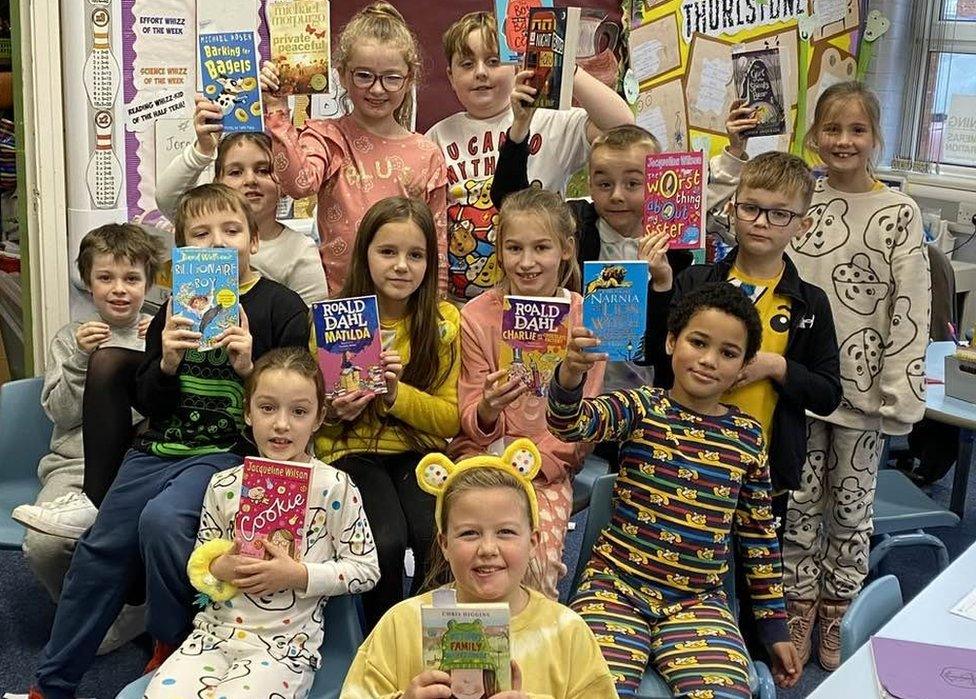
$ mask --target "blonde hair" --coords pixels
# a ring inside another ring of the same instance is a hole
[[[826,89],[819,98],[816,105],[813,120],[804,139],[804,147],[813,153],[818,153],[818,135],[825,125],[836,113],[838,109],[853,101],[859,104],[868,118],[875,144],[874,152],[872,156],[872,165],[874,155],[883,150],[884,144],[881,129],[881,109],[879,101],[874,92],[864,84],[858,81],[848,81],[835,84]]]
[[[361,43],[371,41],[383,46],[400,51],[403,59],[408,67],[408,76],[403,89],[405,93],[404,101],[394,112],[394,117],[400,125],[409,129],[410,116],[413,109],[411,86],[420,79],[422,63],[418,40],[404,20],[400,12],[391,3],[380,0],[372,3],[358,11],[343,28],[338,41],[333,59],[340,73],[345,73],[354,48]]]
[[[448,28],[443,35],[442,42],[444,52],[449,68],[455,55],[459,54],[466,59],[472,57],[472,53],[468,43],[468,37],[473,32],[479,33],[485,47],[496,54],[499,50],[497,36],[497,24],[493,13],[482,11],[478,11],[465,14]]]
[[[743,165],[736,194],[744,188],[759,189],[799,196],[802,201],[802,208],[804,212],[809,208],[815,185],[815,180],[809,167],[805,161],[797,156],[782,152],[770,151],[759,155],[749,160]]]
[[[151,287],[159,270],[162,247],[161,243],[140,226],[132,223],[114,224],[102,225],[88,232],[81,241],[77,261],[77,266],[80,277],[87,286],[91,287],[91,275],[95,257],[100,254],[111,254],[115,261],[127,260],[131,265],[144,267],[146,278],[146,290]]]
[[[560,195],[554,192],[534,187],[529,187],[513,194],[506,198],[499,213],[496,231],[496,253],[503,278],[501,283],[507,283],[504,276],[503,251],[505,235],[513,223],[512,218],[517,214],[530,214],[541,218],[545,223],[549,231],[565,251],[570,250],[569,259],[561,262],[558,274],[560,287],[579,292],[581,287],[581,277],[579,265],[576,259],[576,221],[571,210]]]
[[[188,222],[191,218],[220,211],[229,211],[241,214],[244,218],[249,230],[249,237],[253,242],[258,236],[258,226],[252,208],[242,193],[222,183],[213,182],[197,186],[185,192],[179,199],[174,217],[175,241],[178,247],[186,246],[186,230]]]
[[[652,133],[641,127],[633,124],[624,124],[612,128],[600,134],[592,143],[590,149],[591,158],[593,152],[600,147],[604,147],[615,150],[625,150],[635,145],[645,146],[657,153],[661,153],[661,146],[659,141]]]

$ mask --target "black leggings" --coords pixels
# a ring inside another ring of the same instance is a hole
[[[380,579],[372,590],[363,594],[363,604],[367,635],[389,608],[403,599],[404,570],[403,565],[405,552],[408,547],[414,552],[415,570],[410,592],[411,596],[417,594],[426,574],[428,555],[435,540],[434,497],[419,488],[414,470],[422,456],[414,451],[394,454],[355,453],[337,459],[331,465],[350,475],[361,492],[364,508],[376,544],[380,573]]]

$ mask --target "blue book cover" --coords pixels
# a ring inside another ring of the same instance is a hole
[[[202,89],[204,96],[219,106],[223,114],[224,133],[241,132],[259,132],[264,130],[263,109],[258,80],[259,63],[254,32],[232,32],[200,33],[199,38],[199,58]]]
[[[644,261],[585,261],[583,269],[583,325],[602,341],[593,351],[608,353],[610,361],[635,361],[643,359],[649,277],[648,263]]]
[[[359,390],[364,390],[377,394],[386,392],[386,383],[380,357],[383,340],[379,321],[376,295],[332,299],[312,304],[312,313],[318,360],[325,384],[326,396],[331,398]]]
[[[184,247],[174,249],[172,256],[172,314],[190,319],[194,322],[193,330],[202,334],[199,347],[201,351],[214,349],[216,337],[226,329],[240,323],[238,260],[237,249]]]

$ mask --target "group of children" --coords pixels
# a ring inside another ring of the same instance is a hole
[[[655,667],[676,693],[696,697],[747,697],[749,652],[768,658],[780,685],[795,685],[810,654],[813,625],[821,620],[819,660],[828,669],[839,663],[839,621],[865,578],[874,483],[885,435],[905,433],[924,408],[922,366],[929,325],[928,263],[917,205],[873,179],[870,164],[880,144],[880,111],[874,95],[856,82],[830,87],[819,100],[807,144],[827,168],[818,180],[801,159],[778,152],[747,158],[742,132],[755,124],[749,105],[735,103],[727,121],[731,145],[710,163],[709,210],[729,217],[738,244],[722,261],[697,265],[642,228],[644,158],[661,148],[612,90],[579,69],[574,80],[579,109],[533,111],[528,75],[500,63],[491,14],[466,14],[443,35],[450,81],[464,109],[421,136],[402,125],[421,63],[416,39],[393,6],[379,1],[358,12],[336,41],[336,66],[354,109],[347,116],[293,127],[273,63],[261,68],[269,134],[221,135],[211,103],[200,98],[193,118],[198,139],[159,178],[158,204],[173,219],[177,246],[234,248],[239,258],[241,323],[221,333],[212,352],[197,351],[199,334],[167,304],[149,323],[138,314],[159,265],[157,245],[140,227],[106,225],[86,235],[77,261],[99,319],[65,327],[54,340],[42,399],[56,426],[37,504],[18,508],[29,563],[59,606],[31,697],[72,697],[92,658],[146,629],[155,641],[147,696],[305,696],[319,663],[323,606],[331,595],[361,592],[367,637],[345,681],[343,697],[450,697],[450,676],[422,668],[418,609],[434,586],[451,581],[463,602],[505,601],[512,610],[513,691],[496,697],[632,697],[647,667]],[[264,561],[240,556],[232,542],[245,454],[314,466],[301,564],[267,541]],[[381,357],[386,393],[355,390],[328,400],[312,353],[307,302],[375,293],[385,345]],[[651,271],[646,347],[648,366],[609,364],[581,320],[580,265],[591,259],[646,259]],[[571,335],[566,356],[541,397],[498,367],[504,295],[569,298]],[[553,601],[566,570],[562,548],[572,507],[572,476],[595,443],[614,444],[617,475],[610,524],[598,538],[568,610]],[[320,247],[274,219],[279,195],[316,195]],[[566,202],[559,193],[574,169],[587,164],[592,202]],[[725,581],[734,566],[744,606],[735,618]],[[404,554],[409,547],[417,562],[409,599],[403,602]],[[216,182],[192,187],[212,159]]]

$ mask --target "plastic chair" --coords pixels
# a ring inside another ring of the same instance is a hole
[[[8,382],[0,386],[0,550],[20,549],[25,529],[9,518],[13,508],[24,503],[33,503],[40,489],[37,471],[38,461],[50,451],[50,440],[54,425],[44,412],[40,402],[44,378],[37,377]]]
[[[846,661],[903,607],[903,600],[899,581],[894,575],[888,575],[877,579],[865,586],[849,607],[841,623],[841,663]]]
[[[599,477],[607,473],[609,469],[609,464],[604,458],[590,454],[584,461],[581,469],[575,476],[573,482],[573,504],[572,513],[576,514],[584,509],[589,505],[594,484]]]
[[[308,699],[338,699],[342,684],[363,638],[356,607],[356,595],[341,595],[329,599],[326,605],[323,622],[325,637],[320,652],[322,663],[316,673],[313,684],[308,695]],[[115,699],[142,699],[146,689],[154,673],[150,673],[129,684],[121,690]]]

